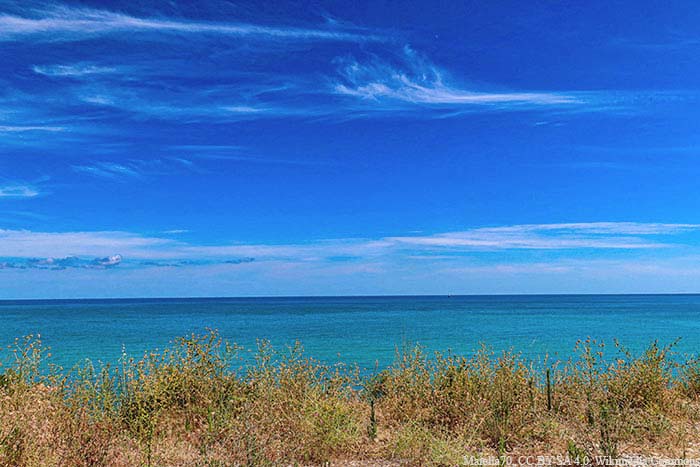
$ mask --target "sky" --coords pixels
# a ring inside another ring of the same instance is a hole
[[[49,2],[0,0],[0,298],[572,293],[700,293],[700,7],[693,1],[521,2],[498,1],[244,2],[219,0],[131,2]]]

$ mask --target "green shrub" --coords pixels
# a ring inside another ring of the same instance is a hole
[[[215,332],[176,340],[167,350],[145,354],[139,361],[124,356],[116,367],[85,362],[68,373],[50,365],[49,353],[36,338],[18,341],[2,359],[11,363],[0,375],[0,466],[76,465],[97,466],[168,465],[265,465],[323,464],[340,459],[393,459],[403,463],[425,465],[457,465],[469,454],[504,456],[513,452],[568,453],[573,460],[594,455],[618,456],[624,449],[668,452],[679,458],[688,448],[688,427],[695,426],[700,408],[700,366],[697,359],[677,366],[671,357],[671,348],[653,344],[637,358],[618,346],[617,359],[604,355],[605,345],[588,339],[577,346],[578,357],[567,362],[548,364],[552,392],[548,395],[545,373],[512,351],[496,354],[483,346],[471,357],[437,353],[431,356],[418,346],[398,353],[394,363],[371,376],[362,376],[355,366],[324,364],[304,355],[300,343],[280,351],[261,340],[252,360],[240,361],[241,348],[225,343]]]

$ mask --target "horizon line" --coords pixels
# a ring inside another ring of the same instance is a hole
[[[600,296],[689,296],[700,295],[700,292],[666,292],[644,293],[550,293],[507,293],[473,294],[390,294],[324,295],[299,295],[233,296],[175,296],[167,297],[163,296],[155,297],[86,297],[64,298],[0,298],[0,304],[7,302],[26,302],[49,301],[61,302],[80,301],[112,301],[145,300],[220,300],[243,299],[327,299],[338,298],[342,299],[363,298],[454,298],[477,297],[545,297]]]

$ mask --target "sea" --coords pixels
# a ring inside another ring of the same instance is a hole
[[[85,361],[117,363],[123,353],[138,358],[146,352],[162,349],[179,337],[216,330],[226,340],[244,347],[242,359],[249,358],[259,341],[266,340],[283,353],[297,341],[303,346],[305,354],[328,364],[341,362],[358,365],[362,371],[375,371],[392,363],[398,351],[420,346],[429,354],[435,351],[471,355],[483,345],[495,351],[512,350],[533,361],[565,360],[573,356],[577,341],[590,338],[605,342],[610,350],[615,348],[615,341],[630,352],[638,354],[656,340],[661,345],[675,344],[673,349],[679,357],[700,354],[700,295],[500,295],[496,296],[394,296],[352,297],[105,299],[66,300],[0,300],[0,344],[5,362],[16,339],[29,335],[40,335],[44,345],[50,347],[52,363],[70,368]]]

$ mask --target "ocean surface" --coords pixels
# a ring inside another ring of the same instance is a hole
[[[104,362],[116,362],[124,349],[130,356],[139,357],[146,351],[164,347],[177,336],[206,332],[207,328],[217,329],[224,339],[254,349],[257,339],[267,339],[281,349],[299,339],[308,355],[329,363],[341,361],[359,364],[366,371],[392,363],[397,348],[419,344],[429,349],[470,355],[483,343],[497,350],[513,349],[536,361],[546,354],[553,358],[565,359],[572,355],[576,341],[591,336],[612,345],[615,338],[633,352],[639,352],[656,339],[663,345],[681,339],[674,349],[680,354],[700,354],[700,295],[575,295],[529,296],[477,296],[262,298],[70,300],[0,301],[0,345],[4,348],[18,337],[37,333],[51,349],[53,362],[69,368],[87,358]]]

